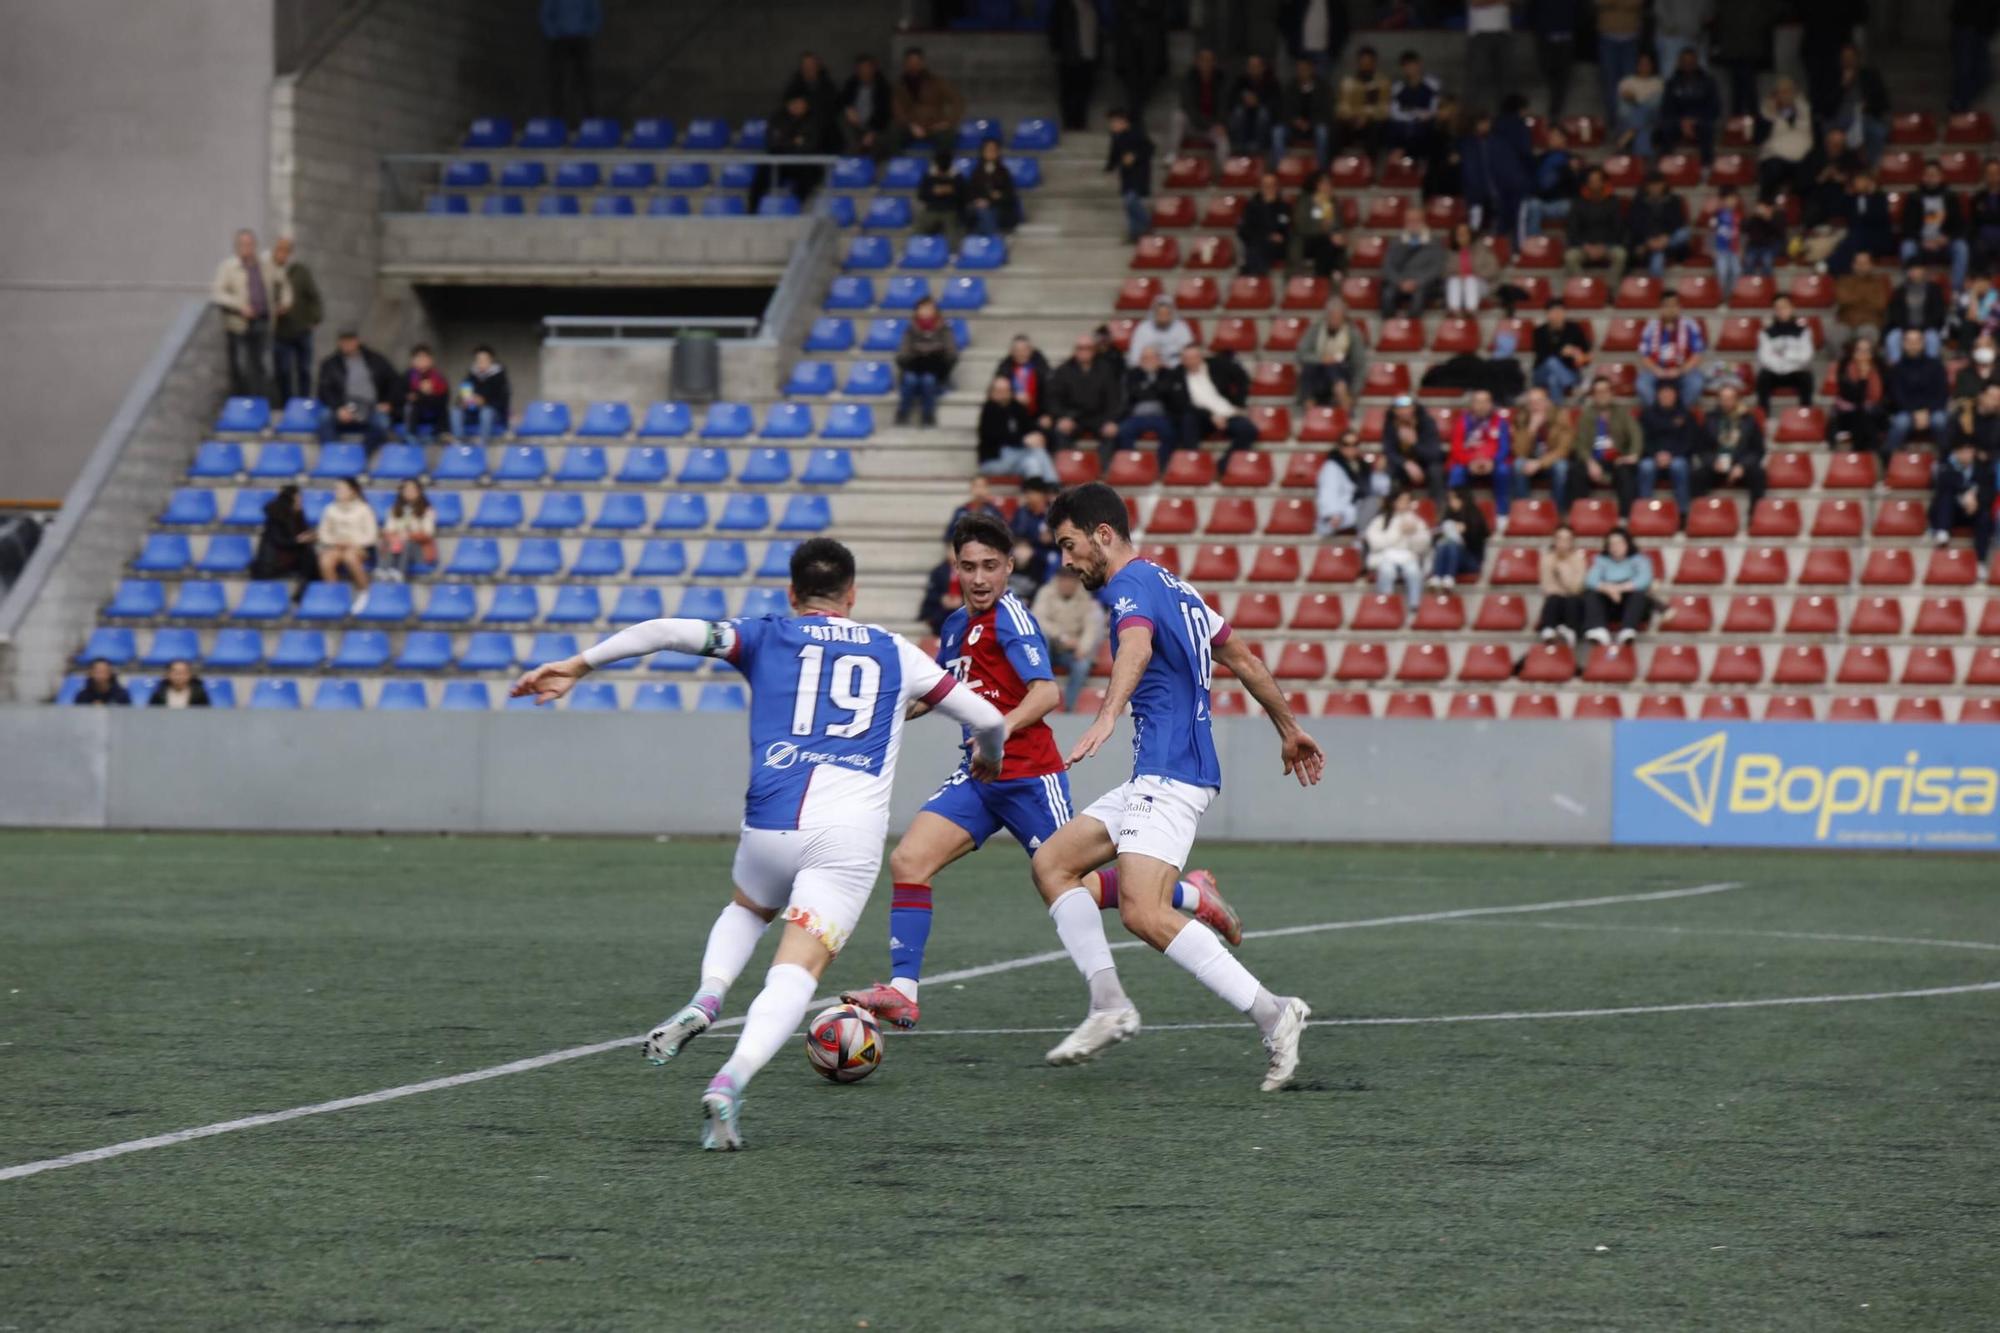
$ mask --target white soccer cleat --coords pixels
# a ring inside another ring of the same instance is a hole
[[[702,1146],[705,1151],[737,1151],[745,1146],[740,1131],[740,1097],[732,1082],[719,1074],[709,1085],[701,1100],[703,1120]]]
[[[678,1055],[694,1037],[707,1030],[713,1020],[707,1012],[698,1006],[689,1004],[666,1019],[648,1035],[642,1047],[642,1052],[648,1062],[654,1065],[664,1065]]]
[[[1046,1060],[1051,1065],[1073,1065],[1087,1062],[1109,1047],[1129,1039],[1140,1030],[1140,1017],[1136,1007],[1128,1006],[1117,1009],[1092,1011],[1072,1033],[1047,1053]]]
[[[1299,1063],[1300,1040],[1312,1011],[1299,997],[1290,997],[1284,1001],[1278,1020],[1263,1042],[1270,1057],[1266,1074],[1261,1084],[1261,1092],[1275,1092],[1290,1086],[1294,1080]]]

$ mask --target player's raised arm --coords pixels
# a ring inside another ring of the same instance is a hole
[[[538,666],[524,673],[509,691],[512,698],[533,695],[538,705],[555,702],[595,669],[630,658],[662,651],[675,651],[708,656],[728,656],[737,639],[734,625],[695,619],[661,618],[636,624],[614,634],[570,658]]]
[[[1269,716],[1280,737],[1284,772],[1295,776],[1302,787],[1318,784],[1323,773],[1325,758],[1318,744],[1303,731],[1265,665],[1236,635],[1229,635],[1213,645],[1215,660],[1232,671]]]
[[[1153,656],[1153,626],[1141,618],[1119,629],[1112,673],[1099,714],[1069,753],[1067,761],[1071,767],[1096,755],[1115,730],[1117,720],[1129,702]]]

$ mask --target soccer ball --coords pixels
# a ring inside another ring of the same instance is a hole
[[[828,1008],[812,1019],[808,1026],[805,1042],[809,1060],[815,1070],[828,1080],[840,1083],[852,1083],[868,1076],[880,1065],[882,1050],[882,1032],[873,1014],[855,1005],[842,1004]]]

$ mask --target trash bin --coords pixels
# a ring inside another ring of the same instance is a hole
[[[715,401],[720,395],[719,341],[712,330],[685,330],[676,338],[671,359],[671,397],[677,401],[690,402]]]

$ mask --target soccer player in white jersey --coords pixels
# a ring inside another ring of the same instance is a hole
[[[1072,766],[1097,754],[1129,702],[1134,719],[1134,775],[1063,826],[1034,854],[1033,870],[1060,938],[1090,988],[1090,1010],[1080,1026],[1047,1054],[1050,1064],[1079,1064],[1139,1031],[1139,1014],[1122,989],[1096,904],[1083,877],[1117,853],[1121,915],[1126,927],[1259,1025],[1270,1061],[1261,1088],[1274,1092],[1293,1082],[1309,1008],[1299,997],[1276,997],[1230,952],[1214,931],[1173,911],[1171,891],[1193,845],[1198,820],[1222,786],[1210,717],[1210,686],[1215,662],[1227,666],[1264,708],[1279,733],[1284,771],[1310,787],[1323,775],[1324,752],[1300,727],[1268,671],[1193,588],[1159,565],[1136,556],[1125,502],[1110,486],[1093,482],[1061,493],[1046,519],[1067,564],[1110,608],[1114,666],[1104,704],[1068,757]]]
[[[870,895],[883,856],[890,794],[906,706],[917,701],[970,729],[973,778],[987,781],[998,774],[1008,731],[1002,714],[900,636],[848,619],[854,603],[855,561],[846,547],[829,538],[803,542],[791,560],[790,614],[722,622],[664,618],[629,627],[572,658],[525,672],[511,692],[544,703],[559,699],[592,670],[628,658],[666,650],[718,657],[743,672],[751,687],[750,734],[751,778],[733,875],[736,892],[711,929],[693,1000],[650,1033],[643,1050],[654,1063],[665,1063],[712,1023],[767,925],[782,912],[786,925],[764,986],[749,1008],[736,1048],[702,1095],[703,1147],[727,1151],[741,1147],[740,1106],[743,1089],[801,1024],[822,974],[848,938]]]

